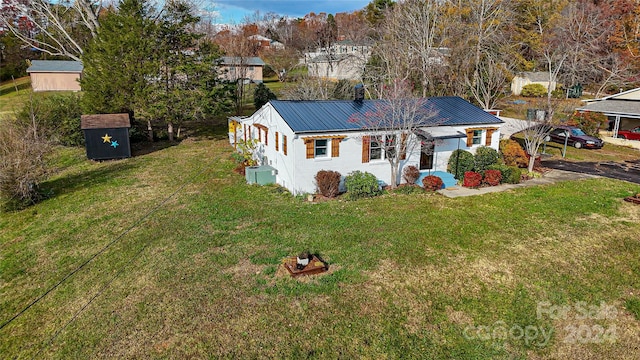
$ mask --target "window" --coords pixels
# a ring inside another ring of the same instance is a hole
[[[371,136],[370,139],[369,156],[369,160],[381,160],[382,158],[382,136]]]
[[[327,139],[317,139],[315,140],[314,151],[314,156],[315,158],[322,157],[326,157],[328,156],[327,147]]]
[[[278,151],[279,151],[279,133],[277,132],[275,132],[275,150]]]
[[[482,142],[482,130],[473,130],[473,137],[472,144],[475,145],[480,145]]]

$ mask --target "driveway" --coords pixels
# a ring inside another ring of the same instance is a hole
[[[579,173],[595,175],[621,180],[623,180],[635,183],[640,184],[640,160],[627,161],[623,162],[575,162],[560,160],[542,160],[542,166],[549,168],[570,171]]]

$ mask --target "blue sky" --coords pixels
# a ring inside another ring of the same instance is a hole
[[[225,23],[241,23],[246,15],[251,16],[257,10],[262,14],[272,12],[282,15],[286,15],[290,17],[301,17],[310,12],[318,13],[322,12],[334,14],[340,12],[348,12],[363,9],[371,0],[260,0],[211,0],[207,6],[208,10],[217,12],[219,16],[216,22]]]

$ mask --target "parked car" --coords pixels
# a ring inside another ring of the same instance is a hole
[[[582,148],[599,149],[603,147],[604,143],[602,140],[585,134],[580,128],[571,126],[558,126],[553,129],[549,135],[548,141],[552,141],[557,143],[564,144],[565,142],[566,134],[569,134],[567,144],[576,148]]]
[[[640,140],[640,127],[636,127],[630,130],[619,130],[618,133],[617,137],[620,138],[631,140]]]

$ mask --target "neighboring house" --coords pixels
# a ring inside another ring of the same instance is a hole
[[[552,92],[556,89],[556,82],[554,81],[550,82],[549,78],[549,72],[522,72],[514,77],[511,83],[511,90],[514,95],[520,95],[524,86],[532,84],[539,84],[544,86],[548,90],[550,86]]]
[[[250,139],[257,139],[259,143],[254,154],[260,165],[272,169],[276,183],[286,188],[294,194],[315,193],[316,189],[314,178],[319,170],[332,170],[340,172],[344,176],[355,170],[365,171],[374,174],[381,182],[389,183],[391,169],[383,151],[372,139],[372,132],[353,122],[353,118],[375,110],[379,100],[362,100],[290,101],[272,100],[249,117],[233,117],[229,119],[229,138],[233,146]],[[434,137],[428,141],[415,141],[417,148],[409,149],[401,165],[400,174],[404,166],[415,165],[423,173],[446,172],[450,154],[458,148],[474,152],[477,147],[485,145],[498,150],[501,120],[458,97],[435,97],[426,99],[426,106],[431,111],[437,111],[437,115],[420,131],[409,136],[425,138],[425,132]]]
[[[253,35],[248,37],[248,39],[256,43],[257,43],[259,50],[267,50],[274,49],[281,50],[285,48],[284,44],[282,44],[282,43],[260,35]]]
[[[332,80],[340,80],[344,79],[351,80],[356,80],[361,78],[365,65],[371,54],[371,46],[368,44],[358,44],[350,40],[342,40],[334,43],[328,47],[318,48],[317,51],[305,53],[305,61],[308,67],[308,73],[310,76],[324,78]]]
[[[30,67],[27,70],[31,79],[31,84],[33,91],[80,91],[81,89],[79,81],[82,76],[83,66],[81,62],[77,61],[45,60],[33,60]]]
[[[333,80],[356,80],[361,79],[366,63],[366,59],[346,54],[340,54],[336,55],[321,55],[309,60],[307,64],[309,76],[323,78]]]
[[[260,57],[221,57],[220,63],[222,78],[232,81],[236,81],[239,79],[243,79],[247,82],[254,82],[259,83],[263,81],[263,67],[265,66],[265,62]]]
[[[592,111],[602,113],[608,117],[609,121],[608,130],[613,131],[613,137],[617,137],[619,130],[628,130],[640,125],[640,88],[630,90],[598,99],[583,100],[586,104],[576,110],[581,111]]]

